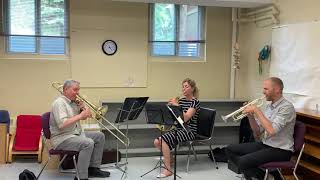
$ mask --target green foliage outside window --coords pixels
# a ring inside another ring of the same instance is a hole
[[[64,0],[41,0],[41,34],[44,35],[53,36],[51,35],[58,36],[62,36],[66,35],[64,34],[65,28],[64,29],[65,23],[65,15],[64,17],[65,11],[64,5]]]
[[[175,22],[174,5],[172,4],[155,4],[155,9],[154,14],[155,12],[154,21],[154,40],[159,41],[173,41],[175,38]]]

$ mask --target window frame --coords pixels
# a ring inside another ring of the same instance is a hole
[[[35,2],[35,11],[34,15],[35,19],[35,35],[21,35],[11,34],[10,25],[11,23],[9,19],[11,10],[10,11],[9,2],[11,0],[2,0],[3,4],[3,16],[2,14],[3,20],[4,39],[5,49],[5,53],[9,55],[24,55],[22,54],[29,55],[51,56],[68,56],[70,52],[69,53],[70,31],[70,0],[64,0],[64,4],[65,14],[64,22],[66,31],[65,36],[56,36],[40,35],[41,29],[41,0],[34,0]],[[35,45],[35,52],[20,52],[10,51],[10,37],[16,37],[14,36],[30,37],[34,37]],[[41,53],[41,38],[44,37],[63,38],[64,40],[64,53],[59,54],[49,53]]]
[[[177,62],[178,61],[186,61],[190,62],[191,61],[186,59],[192,59],[192,61],[200,62],[205,60],[206,49],[205,30],[206,8],[203,6],[197,6],[200,10],[200,17],[198,17],[199,23],[198,29],[199,27],[200,29],[198,33],[199,35],[199,40],[177,40],[179,39],[180,31],[180,18],[181,20],[180,14],[181,4],[174,4],[175,18],[175,28],[174,26],[175,32],[175,36],[173,41],[165,41],[153,40],[154,33],[153,28],[154,30],[154,23],[155,4],[157,3],[155,3],[149,4],[149,52],[151,57],[156,58],[175,58]],[[164,42],[174,43],[174,54],[172,55],[162,55],[154,54],[154,52],[153,43],[157,43],[158,42]],[[199,43],[198,54],[198,56],[180,56],[179,53],[179,43]]]

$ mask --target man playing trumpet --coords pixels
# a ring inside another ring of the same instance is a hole
[[[81,120],[84,120],[92,116],[90,110],[81,102],[77,101],[77,97],[79,94],[80,87],[80,83],[74,80],[65,80],[63,87],[63,94],[55,100],[52,104],[52,108],[50,116],[50,120],[51,142],[53,146],[56,150],[62,150],[79,151],[78,160],[77,164],[79,172],[80,179],[88,179],[88,177],[109,177],[110,173],[105,171],[101,171],[100,168],[105,140],[105,135],[101,132],[83,132],[80,123]]]
[[[293,150],[294,141],[293,137],[296,115],[293,104],[284,98],[282,93],[283,89],[283,84],[282,80],[276,77],[271,77],[264,81],[263,86],[263,93],[267,101],[271,101],[271,103],[267,105],[264,112],[254,105],[249,105],[245,107],[243,113],[247,114],[251,128],[255,137],[261,138],[261,142],[253,142],[233,145],[229,145],[226,149],[226,153],[228,160],[234,163],[244,175],[246,179],[253,179],[251,178],[263,179],[264,172],[257,167],[262,164],[275,161],[286,161],[290,160]]]

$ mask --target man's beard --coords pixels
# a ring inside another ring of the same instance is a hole
[[[270,95],[266,96],[266,101],[272,101],[273,100],[272,96],[273,97],[271,93]]]

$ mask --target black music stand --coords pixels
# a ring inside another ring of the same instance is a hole
[[[180,126],[188,133],[192,132],[191,131],[188,126],[184,123],[183,118],[184,117],[183,114],[182,108],[179,106],[170,105],[166,105],[169,111],[171,116],[175,121],[176,126]],[[181,178],[177,174],[176,176],[176,170],[177,162],[176,164],[177,150],[177,144],[178,146],[177,137],[177,129],[175,129],[175,135],[176,139],[175,144],[176,144],[174,150],[174,180],[176,180],[177,175],[180,179]]]
[[[146,107],[146,111],[147,123],[150,124],[170,125],[175,125],[177,120],[175,116],[173,115],[171,111],[168,107],[168,105],[162,104],[147,104]],[[142,175],[139,177],[142,177],[151,172],[159,168],[160,168],[160,175],[161,173],[161,168],[168,169],[166,170],[170,171],[165,165],[162,159],[162,141],[160,141],[161,146],[160,151],[160,158],[155,167]],[[175,158],[174,163],[174,172],[170,172],[173,173],[175,178],[176,178],[177,175],[180,179],[181,177],[176,174],[176,158]],[[181,108],[180,111],[177,105],[176,107],[173,107],[175,112],[176,110],[179,115],[179,111],[182,114]],[[160,129],[160,137],[162,136],[162,132]],[[176,157],[176,149],[175,151],[175,157]],[[176,137],[176,132],[175,135]]]
[[[119,112],[115,121],[119,129],[120,122],[126,122],[126,137],[128,137],[128,121],[131,120],[136,120],[139,116],[143,109],[149,97],[127,97],[119,110]],[[126,147],[126,158],[125,156],[126,162],[122,164],[118,164],[119,158],[118,152],[117,155],[117,160],[115,166],[117,168],[123,172],[122,178],[127,171],[128,157],[128,144]],[[117,153],[119,149],[119,145],[117,140]],[[125,169],[124,170],[119,166],[122,166],[125,165]]]

